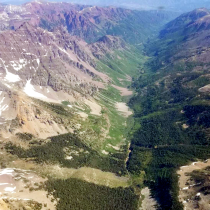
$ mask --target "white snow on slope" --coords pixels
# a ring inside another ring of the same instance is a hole
[[[12,66],[14,70],[19,71],[20,70],[27,65],[27,60],[25,59],[19,59],[19,61],[10,61],[11,65]]]
[[[2,111],[5,111],[8,107],[8,105],[7,104],[3,104],[5,97],[3,97],[0,101],[0,117],[2,113]],[[0,96],[2,93],[3,92],[0,92]]]
[[[9,82],[17,82],[21,80],[19,76],[14,74],[7,71],[7,68],[6,70],[6,74],[7,72],[5,79]]]
[[[6,65],[5,66],[5,62],[1,57],[0,59],[2,62],[6,71],[6,75],[4,79],[8,81],[9,82],[17,82],[21,80],[19,76],[9,72]]]
[[[4,190],[4,191],[9,192],[13,192],[16,188],[17,187],[6,187]]]
[[[36,60],[38,65],[39,68],[40,61],[41,60],[37,58]]]
[[[33,97],[39,99],[47,99],[47,97],[40,93],[36,92],[35,88],[34,87],[31,83],[31,79],[29,80],[28,80],[24,88],[24,91],[28,96]]]
[[[4,168],[6,169],[2,169],[0,172],[0,175],[6,175],[4,174],[11,175],[12,175],[14,171],[14,169],[8,168]]]
[[[9,20],[9,16],[8,15],[5,11],[1,13],[0,16],[0,20],[7,21]]]
[[[73,60],[69,54],[66,50],[61,48],[57,45],[55,44],[58,49],[63,52],[72,60]]]

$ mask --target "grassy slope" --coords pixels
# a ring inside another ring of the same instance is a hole
[[[117,151],[112,148],[107,146],[108,143],[114,146],[124,144],[128,144],[122,139],[126,138],[126,123],[127,119],[120,113],[116,110],[115,104],[118,102],[126,102],[128,101],[127,97],[122,97],[117,89],[113,88],[110,83],[106,89],[102,89],[95,97],[97,103],[101,105],[102,109],[102,116],[98,117],[92,115],[88,117],[88,121],[83,123],[81,122],[83,130],[87,130],[87,126],[88,127],[94,130],[98,135],[98,139],[100,148],[112,153]],[[145,59],[144,56],[142,56],[140,51],[133,47],[129,47],[131,48],[127,51],[125,50],[115,51],[111,56],[107,55],[98,63],[98,69],[108,74],[111,79],[112,77],[112,83],[121,87],[127,87],[131,85],[131,81],[127,77],[134,77],[138,73]],[[100,141],[100,136],[103,132],[104,129],[107,134],[106,137]],[[92,143],[96,146],[97,140]]]
[[[128,76],[132,77],[136,77],[137,76],[140,69],[145,61],[146,57],[142,55],[141,49],[138,49],[132,46],[129,46],[128,50],[117,50],[113,53],[115,54],[107,55],[102,59],[102,60],[98,62],[98,70],[104,72],[112,78],[113,82],[117,85],[127,87],[125,86],[131,85],[129,81],[126,82]],[[120,82],[119,78],[120,79],[122,80]]]

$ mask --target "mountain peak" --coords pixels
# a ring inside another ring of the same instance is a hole
[[[196,9],[191,12],[187,13],[187,17],[188,15],[192,20],[196,20],[200,18],[210,14],[210,11],[208,9],[204,8],[198,8],[200,9]]]
[[[16,30],[18,31],[23,30],[30,31],[34,30],[33,26],[28,22],[23,22]]]
[[[123,41],[120,37],[110,35],[106,35],[102,37],[96,42],[104,43],[103,44],[107,45],[107,47],[114,47],[114,45],[119,45],[117,46],[122,45],[123,45],[124,42]]]
[[[43,0],[35,0],[30,3],[39,3],[37,4],[49,3],[47,1]]]

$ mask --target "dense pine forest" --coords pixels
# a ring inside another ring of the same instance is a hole
[[[153,196],[158,202],[158,209],[171,210],[184,209],[178,198],[179,191],[178,182],[178,176],[176,172],[180,167],[198,159],[204,160],[210,158],[209,135],[210,122],[209,113],[210,109],[209,102],[209,96],[205,93],[198,93],[198,89],[209,83],[209,78],[203,76],[204,72],[191,72],[192,69],[200,64],[195,62],[176,65],[172,64],[167,68],[159,68],[153,64],[157,62],[157,56],[152,56],[149,62],[145,66],[145,74],[143,74],[132,84],[138,94],[129,100],[129,105],[134,111],[135,124],[130,133],[131,139],[131,152],[129,161],[127,165],[128,170],[134,175],[141,175],[144,171],[145,175],[144,184],[150,188]]]
[[[6,146],[7,151],[14,155],[16,155],[20,158],[31,159],[38,163],[42,163],[59,164],[64,167],[73,168],[79,168],[84,166],[96,168],[100,169],[104,171],[110,171],[115,173],[119,175],[125,175],[127,172],[124,159],[125,160],[127,153],[127,148],[125,147],[123,152],[116,153],[108,157],[100,155],[98,152],[92,149],[85,144],[74,134],[68,133],[70,134],[65,134],[53,137],[51,137],[49,142],[45,144],[41,145],[34,145],[34,140],[31,141],[32,145],[29,149],[23,149],[22,147],[14,145],[11,141]],[[72,159],[65,159],[68,154],[68,150],[75,152],[71,155]],[[28,139],[28,134],[22,135],[26,139]]]
[[[138,196],[134,192],[132,188],[112,188],[101,186],[75,179],[69,179],[65,180],[49,180],[46,184],[46,188],[49,192],[49,193],[53,195],[55,199],[59,199],[58,200],[57,210],[97,210],[101,209],[102,210],[133,210],[137,209],[138,203]]]

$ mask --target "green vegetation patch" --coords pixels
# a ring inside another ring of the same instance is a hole
[[[111,188],[97,185],[83,181],[75,179],[68,179],[66,180],[50,180],[46,182],[46,188],[49,193],[53,195],[55,199],[58,199],[57,210],[115,210],[136,210],[138,205],[138,196],[134,192],[133,188]]]
[[[62,101],[62,104],[66,106],[71,104],[68,102],[70,101]]]
[[[33,146],[26,150],[20,147],[15,145],[11,142],[6,145],[7,151],[14,155],[16,155],[21,158],[31,159],[39,163],[47,162],[48,163],[55,164],[59,163],[63,167],[75,168],[79,168],[84,166],[89,167],[101,169],[101,170],[113,172],[120,175],[126,174],[125,161],[125,155],[118,155],[116,154],[108,156],[102,156],[96,151],[87,146],[75,135],[68,133],[70,134],[58,135],[60,136],[50,137],[51,141],[43,145],[39,146]]]
[[[118,85],[119,86],[129,86],[131,82],[128,77],[135,77],[136,75],[142,68],[143,63],[146,61],[147,57],[142,55],[141,51],[138,49],[132,46],[128,46],[128,48],[127,49],[117,50],[112,54],[108,54],[104,57],[98,61],[97,66],[99,71],[104,72],[110,77],[113,79],[114,84]]]
[[[179,167],[187,164],[192,161],[194,161],[198,158],[203,160],[210,157],[210,148],[205,146],[184,145],[174,146],[168,146],[157,148],[147,149],[132,145],[132,152],[128,164],[128,168],[131,173],[135,175],[139,175],[140,178],[143,172],[147,173],[142,175],[144,175],[144,185],[149,186],[151,190],[152,196],[156,198],[159,204],[160,209],[180,209],[184,208],[178,199],[179,190],[178,181],[178,176],[176,173]]]
[[[28,133],[16,133],[16,136],[22,140],[24,140],[28,141],[32,140],[33,136],[32,134]]]
[[[191,71],[202,64],[196,62],[180,63],[161,69],[161,64],[163,60],[160,56],[154,58],[152,63],[145,66],[145,70],[132,85],[138,93],[128,103],[134,111],[134,125],[130,133],[131,143],[131,152],[127,167],[136,181],[137,177],[140,179],[144,178],[144,185],[148,186],[151,190],[152,196],[156,198],[159,206],[158,209],[169,210],[183,209],[182,205],[179,201],[178,196],[179,192],[177,171],[180,167],[198,159],[206,159],[210,157],[210,142],[209,135],[210,119],[209,114],[210,110],[208,94],[199,92],[198,89],[208,84],[208,72],[202,71],[197,72]],[[133,182],[137,188],[142,187],[141,182]]]

